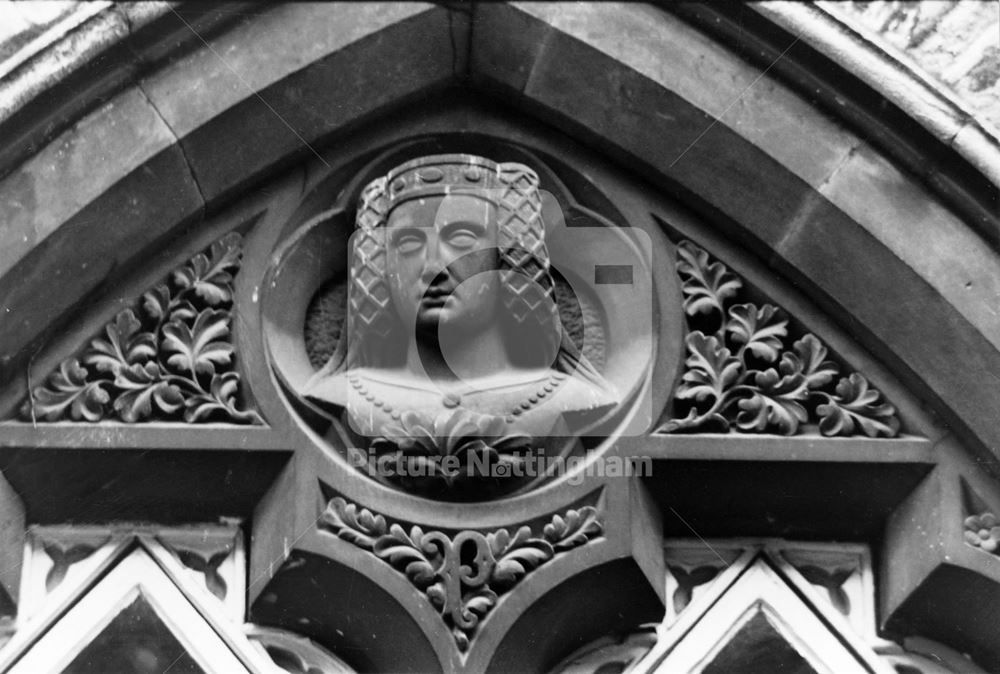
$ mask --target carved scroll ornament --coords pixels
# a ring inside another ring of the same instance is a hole
[[[262,424],[257,412],[241,408],[236,400],[241,376],[233,369],[234,350],[231,341],[233,279],[241,264],[241,236],[232,232],[172,272],[169,278],[144,294],[136,306],[121,311],[79,354],[63,361],[42,385],[33,389],[21,409],[21,418],[28,420],[96,422],[113,416],[127,423],[155,420],[195,422],[224,421],[243,424]]]
[[[679,409],[686,410],[686,415],[673,418],[660,427],[660,432],[723,432],[799,434],[807,424],[816,424],[824,436],[895,437],[901,427],[894,407],[857,371],[842,377],[843,367],[829,358],[826,346],[815,336],[809,333],[794,341],[789,332],[789,322],[775,305],[741,301],[743,282],[720,262],[712,261],[706,252],[686,240],[677,247],[677,268],[680,276],[689,328],[696,322],[706,329],[690,329],[685,339],[687,354],[684,372],[675,395]]]
[[[467,651],[482,618],[494,607],[500,595],[508,591],[525,576],[560,553],[582,545],[602,534],[602,524],[597,510],[589,505],[553,516],[539,534],[526,525],[512,533],[506,528],[487,533],[471,530],[450,534],[435,530],[427,531],[416,525],[406,528],[398,523],[389,524],[385,517],[336,497],[330,500],[321,518],[321,526],[344,540],[369,551],[402,573],[423,592],[449,627],[459,651]]]

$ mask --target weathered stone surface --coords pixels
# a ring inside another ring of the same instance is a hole
[[[179,138],[207,203],[291,156],[314,157],[324,136],[386,104],[452,78],[453,56],[448,10],[419,5],[348,4],[289,4],[269,10],[259,19],[221,36],[207,49],[196,52],[143,82],[141,86]],[[298,35],[297,40],[287,40],[289,31]]]
[[[666,189],[690,196],[717,227],[741,238],[766,257],[777,251],[776,265],[811,291],[830,312],[844,308],[871,331],[866,333],[889,347],[868,346],[895,364],[905,363],[904,373],[920,372],[925,384],[907,374],[909,384],[936,391],[967,422],[985,445],[1000,448],[1000,433],[986,420],[1000,403],[989,373],[1000,371],[1000,355],[984,335],[900,259],[798,177],[722,123],[713,125],[709,115],[633,70],[614,65],[600,51],[563,34],[553,33],[531,70],[522,101],[525,107],[587,139],[610,148],[610,152]],[[932,208],[933,202],[914,185],[912,209]],[[855,322],[845,326],[855,332]]]
[[[982,473],[953,438],[945,438],[937,448],[938,466],[888,519],[881,557],[879,606],[882,626],[893,637],[916,635],[937,640],[972,656],[973,660],[988,671],[996,671],[1000,664],[1000,646],[996,639],[995,616],[1000,604],[1000,567],[994,554],[969,544],[964,537],[964,522],[970,514],[967,490],[972,488],[995,512],[1000,498],[995,482]]]
[[[1000,311],[983,311],[983,307],[997,306],[1000,295],[1000,256],[982,244],[982,239],[939,203],[929,197],[922,188],[866,145],[853,153],[819,191],[866,229],[877,239],[931,285],[996,347],[1000,350]]]
[[[138,91],[130,91],[111,101],[58,138],[0,183],[0,219],[6,227],[4,246],[0,250],[0,277],[8,271],[31,250],[40,244],[67,220],[133,169],[169,146],[175,139],[159,116]]]
[[[866,29],[897,49],[973,107],[975,111],[996,128],[1000,128],[1000,35],[996,32],[1000,21],[1000,5],[994,2],[978,2],[974,0],[951,0],[935,2],[906,2],[899,0],[879,0],[872,2],[822,2],[829,11],[843,16]]]
[[[809,219],[777,248],[778,256],[798,271],[801,284],[815,288],[815,295],[829,312],[841,306],[851,313],[852,321],[848,327],[861,339],[867,334],[876,338],[868,345],[906,384],[928,396],[940,396],[987,446],[994,449],[1000,445],[992,419],[1000,404],[994,373],[1000,372],[1000,352],[931,286],[869,233],[831,205],[827,204],[812,213]]]
[[[112,270],[135,263],[133,258],[187,219],[201,212],[202,200],[179,149],[172,145],[173,136],[142,94],[133,90],[120,96],[64,134],[22,168],[0,183],[0,218],[13,233],[0,255],[5,273],[0,278],[0,303],[5,319],[0,326],[0,349],[8,358],[94,289]],[[44,285],[48,296],[41,302],[37,290]]]
[[[20,585],[24,534],[26,521],[23,501],[4,477],[0,474],[0,565],[0,615],[4,612],[1,608],[7,608],[5,598],[17,602]]]
[[[520,10],[583,42],[659,84],[708,114],[712,123],[728,126],[815,187],[831,173],[859,140],[845,128],[816,113],[811,104],[773,78],[673,15],[651,6],[630,3],[614,4],[521,3],[514,5]],[[655,110],[667,125],[671,122],[669,110]]]

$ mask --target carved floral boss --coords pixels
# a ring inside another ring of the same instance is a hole
[[[507,528],[486,533],[468,529],[451,535],[437,530],[425,531],[417,525],[406,528],[398,523],[387,524],[386,518],[334,496],[321,517],[321,526],[346,541],[371,552],[403,574],[423,592],[448,626],[460,651],[467,650],[483,617],[496,605],[500,595],[508,591],[530,572],[553,559],[556,555],[582,545],[602,534],[602,525],[597,509],[590,505],[569,510],[563,515],[554,515],[538,535],[530,526],[521,526],[512,535]]]

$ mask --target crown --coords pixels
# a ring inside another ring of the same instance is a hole
[[[497,203],[501,196],[500,192],[508,183],[510,173],[517,173],[537,186],[538,182],[537,174],[525,165],[513,163],[498,163],[479,156],[464,154],[447,154],[423,157],[409,161],[395,168],[386,175],[387,206],[388,211],[405,201],[428,196],[453,195],[472,195]]]

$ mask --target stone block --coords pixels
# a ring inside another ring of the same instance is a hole
[[[945,406],[963,419],[987,447],[1000,447],[1000,432],[994,422],[1000,399],[995,373],[1000,372],[1000,353],[946,298],[873,235],[830,204],[816,210],[776,248],[777,255],[794,270],[794,281],[804,285],[828,312],[846,311],[854,320],[845,327],[876,353],[915,394],[944,402]],[[954,417],[945,417],[946,424],[954,422]]]
[[[426,9],[425,5],[293,4],[270,11],[258,20],[221,36],[206,50],[200,50],[143,83],[144,90],[179,137],[194,174],[208,204],[293,158],[315,157],[328,135],[389,105],[452,79],[454,52],[446,9]],[[285,37],[298,28],[294,42]]]
[[[996,347],[1000,349],[1000,312],[982,311],[983,307],[995,304],[1000,295],[1000,255],[983,244],[981,237],[932,197],[919,185],[867,145],[856,150],[819,190],[829,200],[867,230],[876,239],[933,287]],[[922,245],[913,246],[915,239]]]
[[[202,200],[179,148],[171,144],[173,137],[141,93],[131,89],[73,128],[0,184],[0,216],[16,234],[9,238],[11,245],[2,252],[3,274],[0,278],[0,310],[5,318],[0,325],[0,353],[5,354],[3,381],[12,375],[9,358],[73,310],[86,308],[80,304],[114,273],[122,273],[184,223],[201,212]],[[46,287],[47,297],[38,297],[38,287]]]

